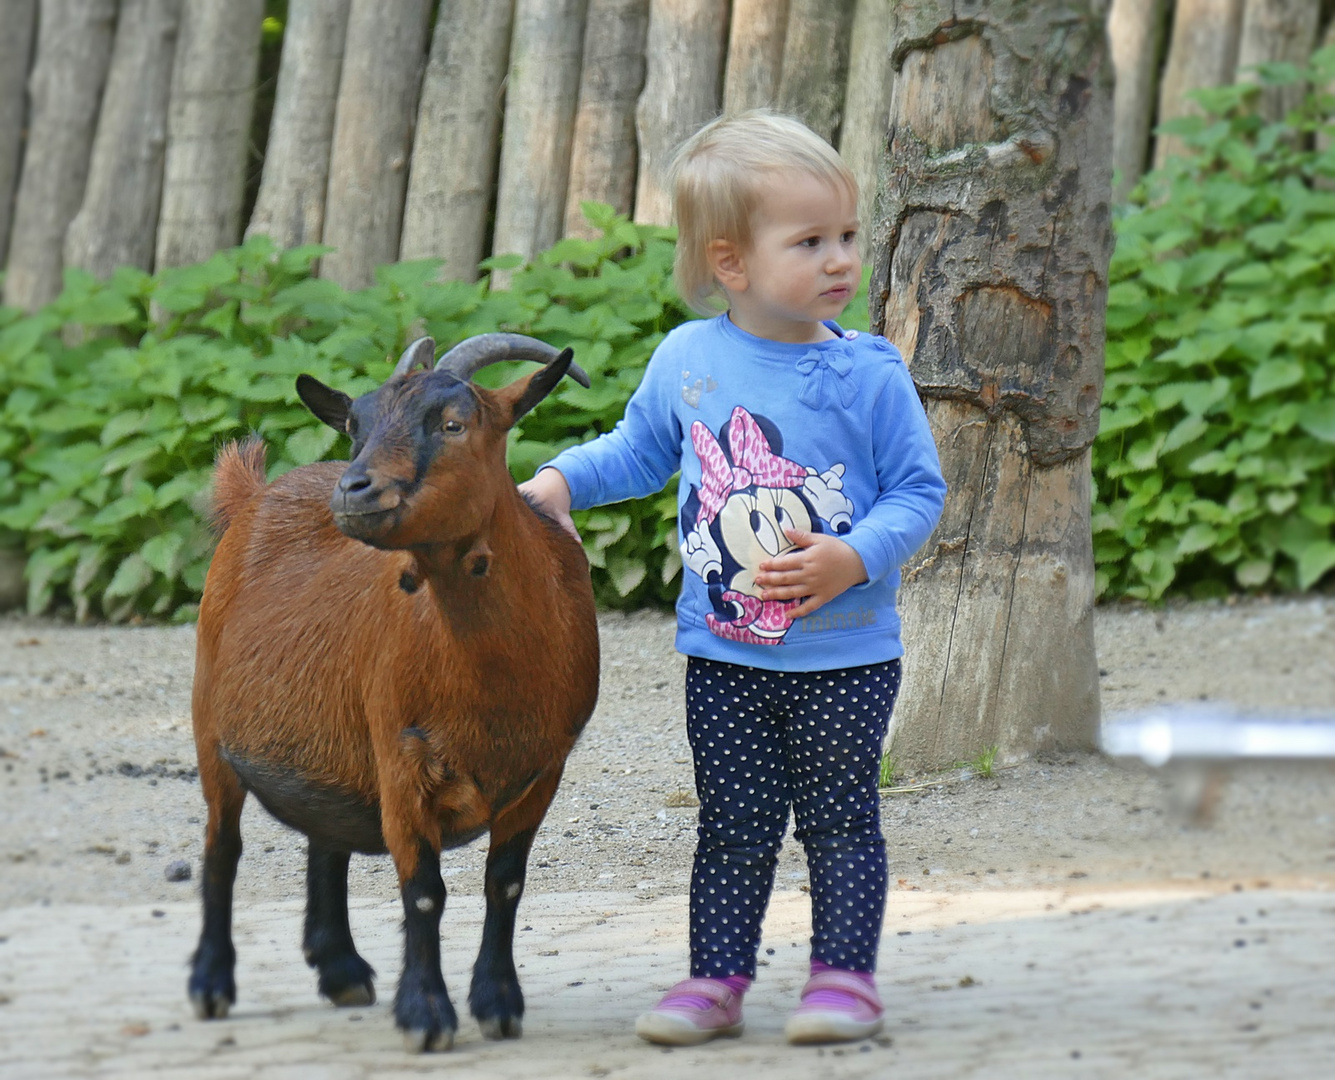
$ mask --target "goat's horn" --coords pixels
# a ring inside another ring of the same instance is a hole
[[[435,343],[431,337],[423,337],[414,341],[404,350],[394,370],[393,377],[403,377],[416,368],[420,367],[427,370],[431,369],[434,355]]]
[[[524,335],[508,333],[486,333],[466,339],[445,353],[436,364],[436,370],[447,370],[465,380],[470,379],[479,370],[491,364],[508,360],[526,360],[548,364],[560,357],[560,350],[540,340]],[[578,365],[571,363],[566,373],[582,386],[590,387],[589,377]]]

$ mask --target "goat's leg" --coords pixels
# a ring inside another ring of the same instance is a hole
[[[308,844],[307,903],[303,941],[303,949],[307,963],[318,970],[318,992],[338,1006],[364,1006],[375,1003],[374,970],[357,952],[350,931],[347,902],[347,875],[351,853],[327,849],[311,839]]]
[[[447,894],[439,868],[439,849],[425,840],[419,840],[415,864],[407,867],[400,865],[401,890],[405,916],[405,960],[394,1004],[395,1023],[404,1033],[406,1048],[412,1052],[450,1049],[458,1024],[456,1012],[449,998],[441,971],[439,927]]]
[[[199,1019],[225,1019],[236,998],[234,972],[236,955],[232,939],[232,914],[233,890],[238,862],[242,853],[240,818],[246,795],[232,770],[214,756],[201,754],[201,766],[200,777],[208,808],[202,883],[203,925],[198,946],[193,956],[187,992]]]
[[[517,907],[523,891],[530,846],[560,781],[561,769],[540,778],[519,801],[499,816],[491,831],[491,843],[485,871],[486,910],[481,947],[474,968],[469,997],[470,1010],[488,1039],[515,1038],[521,1037],[524,1002],[513,958],[513,944]]]

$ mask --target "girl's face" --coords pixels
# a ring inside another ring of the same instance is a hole
[[[856,196],[844,187],[805,173],[789,173],[764,180],[754,217],[751,243],[743,247],[722,240],[709,245],[716,277],[727,294],[733,323],[750,334],[771,340],[800,343],[815,342],[832,336],[822,322],[839,317],[860,284],[861,266],[857,243],[858,224]]]

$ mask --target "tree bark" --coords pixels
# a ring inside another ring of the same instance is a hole
[[[790,0],[789,15],[777,101],[779,110],[798,117],[814,131],[833,144],[838,141],[847,84],[851,26],[856,0]]]
[[[599,201],[629,216],[633,206],[638,156],[635,128],[635,107],[645,81],[645,50],[650,0],[590,0],[571,157],[571,173],[566,203],[565,234],[573,236],[592,236],[598,233],[586,220],[580,207],[583,201]]]
[[[865,223],[860,235],[860,249],[864,260],[870,259],[872,249],[872,220],[878,182],[878,169],[886,150],[891,80],[889,46],[891,23],[891,0],[858,0],[852,26],[850,59],[843,119],[838,148],[858,183],[861,209],[861,220]]]
[[[651,0],[647,47],[646,83],[635,112],[640,155],[635,204],[635,220],[646,223],[667,224],[671,218],[671,193],[666,184],[666,170],[678,145],[716,115],[720,110],[726,32],[729,12],[727,0]]]
[[[753,108],[772,106],[777,99],[788,20],[789,0],[733,0],[723,95],[723,112],[734,114]]]
[[[102,92],[110,62],[116,12],[116,0],[42,0],[35,60],[29,87],[31,106],[28,137],[15,205],[4,289],[4,303],[33,311],[58,296],[62,286],[63,247],[66,230],[82,203]]]
[[[1237,66],[1240,80],[1255,79],[1255,65],[1285,61],[1300,67],[1305,66],[1316,42],[1320,9],[1319,0],[1244,0]],[[1258,111],[1267,122],[1277,122],[1300,104],[1306,91],[1306,84],[1301,82],[1283,86],[1262,87]]]
[[[270,129],[258,196],[245,235],[267,234],[282,248],[322,242],[335,114],[351,0],[290,0]]]
[[[1157,122],[1161,123],[1195,113],[1196,108],[1186,95],[1195,90],[1231,84],[1235,76],[1244,0],[1176,0],[1168,57],[1162,74]],[[1153,160],[1156,167],[1162,166],[1170,156],[1183,156],[1186,152],[1185,144],[1176,136],[1160,135],[1156,137]]]
[[[37,0],[0,0],[0,62],[0,266],[4,265],[7,250],[15,198],[22,162],[28,105],[27,82],[36,30]]]
[[[173,72],[161,214],[158,226],[156,264],[159,268],[196,263],[238,242],[241,233],[246,167],[259,57],[264,0],[185,0]]]
[[[518,254],[527,259],[559,240],[564,225],[571,150],[578,99],[580,62],[583,46],[587,0],[517,0],[512,42],[492,248],[495,254]],[[503,286],[509,275],[500,274],[493,281]]]
[[[443,258],[442,279],[474,281],[486,249],[488,221],[497,171],[504,93],[514,9],[513,0],[464,0],[440,6],[423,84],[399,250],[401,259]]]
[[[372,284],[375,267],[398,259],[414,121],[426,55],[430,10],[430,0],[403,0],[387,5],[377,0],[352,0],[335,119],[325,216],[324,242],[337,249],[321,261],[320,274],[352,290]]]
[[[130,266],[146,271],[152,270],[163,180],[168,106],[182,0],[122,0],[104,98],[93,147],[83,205],[65,233],[64,264],[83,268],[104,280],[119,266]]]
[[[1168,8],[1167,0],[1112,0],[1108,26],[1109,39],[1116,80],[1114,99],[1113,162],[1116,180],[1114,203],[1123,203],[1143,174],[1147,160],[1156,101],[1155,96]]]
[[[1105,0],[1070,0],[1059,7],[1016,0],[902,0],[890,38],[894,69],[888,161],[878,222],[871,325],[903,348],[926,405],[950,489],[942,521],[931,539],[905,568],[902,605],[907,647],[906,674],[891,739],[900,760],[936,765],[997,745],[1008,760],[1045,748],[1092,748],[1100,712],[1093,635],[1094,570],[1090,526],[1090,446],[1096,434],[1101,393],[1107,270],[1112,244],[1109,203],[1112,72],[1106,53]]]

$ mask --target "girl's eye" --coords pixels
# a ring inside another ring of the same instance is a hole
[[[802,247],[813,248],[818,246],[820,241],[818,237],[813,236],[803,239],[800,243]]]
[[[857,230],[850,230],[843,233],[841,238],[843,243],[849,243],[855,240],[857,236]]]

